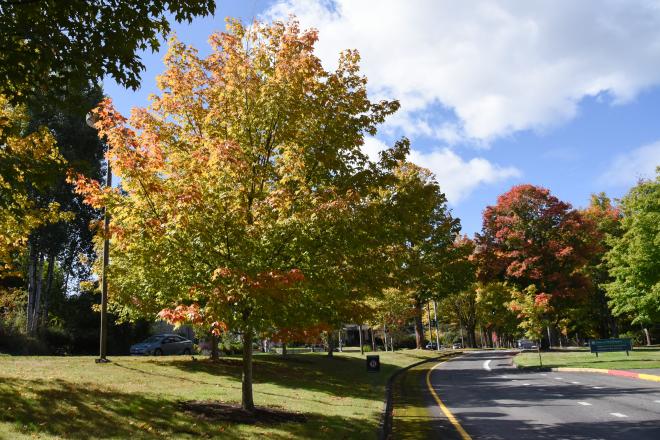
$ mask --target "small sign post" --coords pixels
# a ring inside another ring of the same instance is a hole
[[[367,372],[379,372],[380,370],[380,365],[379,356],[377,355],[367,355],[366,360]]]

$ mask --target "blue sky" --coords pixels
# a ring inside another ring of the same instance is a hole
[[[357,48],[362,56],[363,71],[369,78],[372,98],[401,99],[402,110],[383,126],[379,134],[365,143],[365,151],[371,155],[403,135],[412,141],[411,160],[434,171],[455,215],[461,218],[465,234],[480,231],[482,210],[513,185],[525,182],[545,186],[560,198],[580,208],[587,204],[591,193],[603,191],[613,197],[621,197],[641,177],[650,177],[660,160],[660,9],[652,2],[637,1],[479,2],[450,2],[431,0],[396,1],[302,0],[241,1],[219,1],[215,17],[195,20],[192,24],[174,24],[178,38],[206,53],[208,34],[224,28],[224,17],[279,19],[295,13],[303,27],[316,27],[321,32],[317,52],[328,69],[333,67],[340,49]],[[157,92],[154,77],[162,71],[162,52],[140,54],[147,68],[139,92],[127,91],[107,79],[104,89],[123,113],[128,114],[132,106],[146,106],[148,94]]]

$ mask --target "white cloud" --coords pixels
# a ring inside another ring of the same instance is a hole
[[[363,71],[369,79],[373,97],[400,98],[402,106],[399,126],[409,135],[419,134],[452,142],[468,139],[486,141],[526,129],[542,130],[571,119],[577,114],[579,101],[586,96],[605,97],[615,103],[623,103],[635,97],[642,89],[660,83],[660,4],[652,1],[617,1],[585,0],[497,2],[489,0],[464,2],[433,0],[279,0],[264,14],[270,18],[284,18],[295,12],[304,27],[316,27],[321,32],[317,52],[328,67],[334,67],[339,50],[350,48],[359,48],[363,59]],[[437,116],[432,116],[431,107],[438,105],[453,111],[458,119],[457,123],[443,127]]]
[[[621,154],[614,159],[607,170],[598,179],[601,184],[614,187],[617,186],[634,186],[640,178],[654,178],[656,167],[660,165],[660,141],[657,142],[640,147],[625,154]]]
[[[429,169],[435,174],[442,190],[452,204],[456,204],[465,198],[480,185],[497,183],[512,177],[517,177],[522,174],[514,167],[503,167],[493,164],[484,158],[478,157],[466,161],[448,148],[444,148],[427,153],[411,149],[410,158],[412,162]]]
[[[450,203],[455,205],[467,197],[479,186],[485,184],[493,184],[514,177],[520,176],[521,172],[514,167],[504,167],[494,164],[481,157],[476,157],[466,161],[449,148],[441,148],[427,152],[411,149],[408,159],[417,165],[427,168],[433,172],[442,190],[446,195]],[[385,144],[375,138],[371,137],[365,139],[363,150],[371,160],[378,160],[378,152],[386,148]]]

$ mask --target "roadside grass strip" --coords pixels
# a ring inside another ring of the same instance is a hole
[[[445,362],[445,360],[435,365],[430,369],[428,371],[426,377],[426,383],[429,390],[443,413],[458,432],[463,440],[472,440],[471,436],[467,433],[450,410],[446,406],[435,391],[432,385],[431,380],[431,375],[433,371],[438,366]]]
[[[430,362],[437,362],[437,358],[433,360],[416,366],[401,374],[394,382],[392,386],[392,426],[390,438],[397,439],[411,439],[430,438],[433,434],[432,424],[435,418],[428,409],[428,403],[426,389],[425,375],[430,366]],[[446,353],[448,359],[453,353]]]

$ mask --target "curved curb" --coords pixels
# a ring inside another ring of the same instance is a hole
[[[417,366],[430,362],[436,362],[451,356],[455,353],[445,353],[445,354],[432,358],[416,362],[405,367],[403,367],[395,371],[388,379],[385,391],[385,402],[383,411],[379,422],[378,433],[378,440],[387,440],[391,434],[392,424],[392,386],[397,377],[403,373]]]
[[[579,372],[603,374],[614,376],[631,378],[656,382],[660,382],[660,376],[656,375],[649,374],[643,373],[638,373],[630,371],[622,370],[612,370],[589,368],[585,368],[560,367],[556,368],[551,368],[551,371],[564,372]]]

